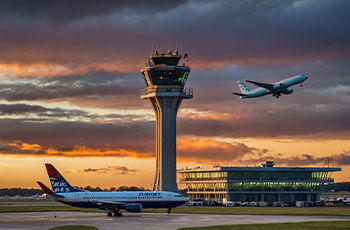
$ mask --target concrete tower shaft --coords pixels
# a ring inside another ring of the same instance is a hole
[[[141,70],[148,89],[141,90],[141,98],[149,100],[154,110],[156,118],[156,172],[153,190],[178,192],[176,181],[176,118],[178,110],[183,99],[189,99],[193,97],[193,93],[192,89],[184,89],[184,85],[190,71],[189,67],[184,65],[180,66],[176,65],[182,57],[176,53],[172,53],[168,51],[169,53],[151,56],[145,68]]]

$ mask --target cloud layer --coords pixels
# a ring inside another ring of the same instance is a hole
[[[182,162],[222,162],[233,161],[244,163],[262,161],[273,151],[270,147],[255,147],[234,139],[254,138],[261,140],[265,139],[348,140],[350,136],[350,126],[348,115],[350,111],[350,32],[348,28],[350,1],[270,1],[198,1],[194,0],[170,2],[162,1],[67,1],[51,2],[35,0],[19,4],[8,1],[0,2],[0,79],[0,155],[75,157],[124,157],[153,158],[155,149],[155,121],[154,114],[148,101],[140,99],[139,92],[145,87],[140,71],[152,51],[174,49],[188,53],[191,73],[185,87],[194,88],[194,99],[183,101],[178,114],[178,160]],[[300,73],[310,76],[302,88],[295,86],[293,94],[276,99],[268,96],[250,100],[241,100],[231,93],[238,91],[236,80],[248,79],[272,83]],[[330,152],[328,157],[319,157],[309,153],[287,157],[273,156],[280,164],[322,164],[330,159],[338,165],[349,165],[348,150],[343,153]],[[95,172],[123,172],[123,168],[114,168],[88,169]]]

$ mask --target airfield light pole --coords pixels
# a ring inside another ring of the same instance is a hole
[[[175,51],[168,50],[165,54],[156,52],[150,56],[141,72],[148,88],[141,90],[141,98],[149,100],[154,110],[156,118],[156,171],[155,180],[153,186],[153,191],[165,191],[178,192],[176,180],[176,118],[178,109],[183,99],[189,99],[193,98],[193,89],[183,89],[191,69],[185,63],[186,54],[182,55]],[[180,58],[183,58],[183,63],[179,65]]]

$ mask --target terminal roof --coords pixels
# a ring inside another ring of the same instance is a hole
[[[212,168],[202,168],[184,169],[180,169],[177,171],[181,173],[188,172],[204,172],[223,171],[276,171],[298,171],[319,172],[328,172],[341,171],[341,168],[329,167],[229,167],[215,166]]]

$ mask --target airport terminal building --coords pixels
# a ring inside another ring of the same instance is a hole
[[[327,167],[318,168],[316,167],[274,167],[274,161],[268,161],[260,167],[229,167],[215,166],[212,168],[199,168],[178,170],[182,177],[180,182],[186,184],[189,196],[191,201],[201,198],[208,199],[217,199],[223,202],[228,201],[249,201],[282,202],[291,204],[297,201],[319,201],[322,190],[323,183],[335,182],[330,176],[334,171],[341,171],[341,168]]]

